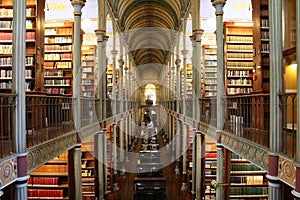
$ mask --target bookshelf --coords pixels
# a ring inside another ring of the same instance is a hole
[[[25,72],[25,87],[26,91],[40,90],[40,70],[43,63],[43,59],[41,58],[41,54],[40,49],[43,45],[43,43],[40,39],[43,35],[42,26],[44,19],[44,15],[41,11],[41,9],[44,13],[44,2],[35,0],[27,0],[26,3],[26,45]],[[13,0],[0,1],[0,92],[10,92],[12,88],[12,72],[13,68],[12,63],[12,56],[13,18]]]
[[[202,93],[204,97],[212,97],[216,96],[217,92],[217,46],[213,45],[204,45],[202,46],[203,54],[203,75],[204,73],[203,80],[204,84]]]
[[[86,46],[82,46],[82,89],[82,95],[85,97],[90,97],[94,98],[95,96],[95,85],[96,87],[95,81],[97,80],[95,75],[96,71],[95,69],[96,65],[96,46],[94,45],[84,45]]]
[[[62,23],[49,23],[45,24],[45,31],[44,46],[45,50],[44,57],[44,86],[47,94],[72,94],[72,58],[73,26],[73,22],[64,22]]]
[[[253,44],[252,23],[248,23],[244,22],[243,23],[235,22],[224,22],[224,26],[225,44],[224,43],[225,51],[225,67],[226,65],[225,74],[225,80],[226,82],[225,87],[227,95],[233,95],[250,94],[252,91],[253,85],[252,81],[253,77]]]
[[[96,199],[95,192],[96,194],[96,189],[95,185],[96,181],[95,173],[96,175],[95,168],[95,164],[94,145],[94,137],[91,137],[91,138],[83,142],[82,147],[82,190],[83,200],[94,200]]]
[[[30,177],[28,181],[28,199],[68,199],[68,170],[67,153],[63,153],[58,157],[52,160],[30,173]]]
[[[212,188],[211,185],[212,180],[216,180],[217,160],[216,144],[213,140],[206,136],[205,137],[205,153],[206,151],[205,158],[205,191],[204,196],[205,194],[205,199],[215,199],[216,197],[216,193],[215,189]]]
[[[262,92],[269,92],[270,88],[270,84],[269,81],[270,77],[269,64],[269,28],[268,5],[268,0],[252,0],[253,9],[252,13],[253,23],[253,49],[254,55],[253,59],[254,65],[253,90],[253,92],[257,93]]]
[[[231,156],[230,173],[230,199],[253,199],[268,198],[268,182],[265,176],[268,172],[263,171],[258,167],[246,160],[232,152]]]

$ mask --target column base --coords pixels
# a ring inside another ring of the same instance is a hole
[[[181,191],[183,192],[187,192],[188,190],[188,188],[187,183],[182,183]]]
[[[300,193],[294,190],[293,189],[292,193],[295,197],[294,200],[300,200]],[[1,196],[1,195],[0,194],[0,196]]]
[[[181,175],[180,170],[178,166],[175,167],[175,172],[176,176],[180,176]]]
[[[120,176],[124,176],[125,174],[125,169],[124,168],[120,170]]]
[[[118,187],[117,183],[114,183],[112,188],[112,192],[118,192],[119,191],[119,187]]]

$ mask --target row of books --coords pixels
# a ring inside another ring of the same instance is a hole
[[[253,68],[253,63],[251,62],[227,62],[227,68]]]
[[[234,94],[250,94],[252,92],[252,88],[246,88],[242,87],[244,88],[227,88],[227,94],[233,95]]]
[[[45,77],[52,76],[59,77],[63,77],[64,74],[63,71],[59,70],[54,70],[56,71],[45,71],[44,74]]]
[[[242,43],[251,43],[253,42],[253,38],[252,37],[248,37],[232,36],[228,36],[227,38],[227,42],[230,43],[235,43],[233,42]]]
[[[236,77],[245,76],[243,77],[248,76],[250,75],[250,71],[248,70],[228,70],[227,73],[228,76],[234,76]]]
[[[65,94],[65,88],[46,88],[45,91],[46,89],[46,93],[51,94]]]
[[[28,197],[63,197],[63,190],[53,190],[37,189],[29,189],[28,192]]]
[[[228,61],[230,59],[253,59],[253,54],[251,53],[252,54],[246,53],[228,53],[227,56]]]
[[[71,51],[72,49],[72,45],[47,45],[45,46],[44,47],[46,52],[49,51]]]
[[[72,29],[73,28],[60,27],[62,28],[49,28],[45,29],[45,35],[71,35],[73,34]]]
[[[252,45],[228,45],[227,48],[227,50],[236,50],[240,51],[244,50],[248,51],[252,51],[253,49]]]
[[[72,38],[71,36],[67,36],[65,37],[45,37],[44,40],[45,44],[49,44],[62,43],[72,43]]]
[[[28,181],[28,184],[37,185],[59,185],[59,178],[57,177],[30,177]]]
[[[69,79],[59,79],[61,80],[53,79],[48,79],[46,80],[45,81],[45,85],[50,86],[50,85],[53,86],[70,86],[71,82],[71,80]]]
[[[0,70],[0,77],[1,79],[6,78],[12,78],[12,70]],[[25,78],[32,78],[32,74],[33,74],[31,69],[27,69],[29,70],[25,70]]]
[[[268,188],[264,187],[231,187],[230,190],[230,195],[268,195]]]
[[[242,163],[244,164],[232,164],[231,167],[231,171],[260,171],[260,168],[255,165],[251,164],[246,164]]]
[[[84,67],[83,69],[82,67],[82,72],[87,73],[93,72],[93,68],[91,67]]]
[[[0,11],[0,17],[13,17],[13,9],[7,8],[1,8]],[[26,17],[33,17],[35,12],[35,9],[33,8],[26,8]]]
[[[13,33],[10,33],[0,32],[0,42],[12,42]],[[31,32],[26,32],[26,41],[31,40],[29,41],[34,40],[35,40],[35,32],[29,31]]]
[[[58,68],[63,69],[67,69],[72,67],[72,63],[70,62],[45,62],[44,65],[45,68],[48,69],[46,68],[51,69]]]
[[[58,54],[54,53],[56,54],[45,54],[44,57],[45,60],[50,60],[48,61],[55,60],[71,60],[72,58],[72,53],[68,53]]]
[[[245,86],[252,85],[252,80],[245,78],[244,79],[240,78],[241,79],[228,79],[228,85],[243,85]]]

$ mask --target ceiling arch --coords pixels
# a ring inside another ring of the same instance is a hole
[[[133,58],[138,70],[143,71],[145,67],[152,67],[156,70],[160,70],[158,73],[161,73],[161,69],[167,61],[168,55],[176,41],[177,33],[182,26],[182,18],[188,11],[191,0],[107,0],[109,6],[113,7],[110,9],[117,20],[118,25],[124,36],[125,43]],[[142,68],[139,66],[145,66]]]

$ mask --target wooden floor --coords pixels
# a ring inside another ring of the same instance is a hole
[[[163,170],[164,177],[167,179],[166,200],[192,200],[190,193],[181,192],[181,184],[182,176],[175,176],[175,163],[171,163],[170,165],[166,166]],[[119,176],[118,180],[119,192],[114,192],[108,195],[109,200],[134,200],[133,193],[134,195],[133,181],[136,175],[135,173],[125,173],[125,176]],[[132,168],[136,168],[137,158],[138,160],[138,154],[129,156],[129,162],[126,163],[126,169]],[[161,159],[163,162],[163,164],[168,163],[171,159],[170,152],[166,151],[161,152]],[[141,142],[139,138],[136,144],[136,149],[132,150],[137,152],[140,150]],[[162,139],[159,138],[160,147]]]

